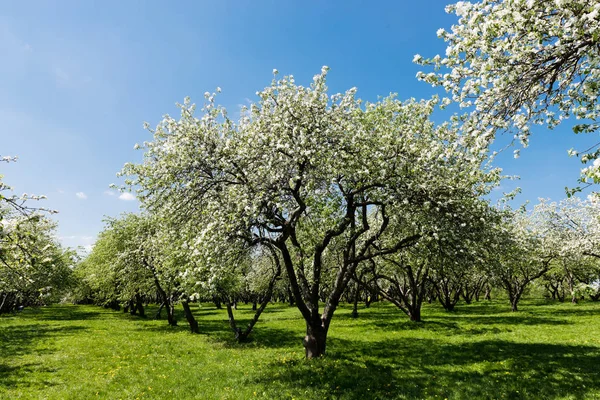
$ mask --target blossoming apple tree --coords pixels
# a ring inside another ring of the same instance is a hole
[[[414,60],[418,63],[431,66],[440,71],[418,74],[419,78],[434,85],[443,86],[461,106],[472,109],[465,127],[480,132],[484,136],[492,136],[495,130],[512,129],[523,144],[527,145],[532,124],[545,124],[552,129],[566,118],[573,116],[580,121],[574,128],[575,133],[595,133],[599,132],[600,101],[600,2],[596,0],[482,0],[478,2],[460,1],[446,8],[447,12],[455,14],[460,18],[450,31],[440,29],[436,34],[447,42],[446,54],[427,59],[417,55]],[[582,170],[581,182],[589,185],[600,182],[600,141],[589,148],[569,151],[571,155],[579,155],[582,162],[592,164]]]
[[[438,100],[403,102],[391,96],[372,104],[356,98],[355,87],[342,94],[328,95],[326,84],[327,66],[323,68],[309,87],[299,86],[291,75],[274,81],[258,95],[260,101],[243,110],[238,123],[231,119],[224,108],[216,105],[215,94],[207,93],[202,115],[196,116],[194,105],[187,101],[181,107],[181,119],[166,116],[153,132],[153,140],[142,144],[145,154],[143,164],[126,164],[123,170],[146,208],[184,226],[191,224],[202,229],[188,244],[193,248],[193,263],[182,273],[191,281],[209,270],[208,280],[219,279],[224,255],[240,242],[276,251],[287,276],[298,308],[306,323],[305,351],[308,358],[324,355],[329,327],[341,297],[359,264],[400,252],[418,243],[424,236],[437,234],[440,228],[434,223],[412,225],[400,235],[392,235],[392,227],[416,214],[431,221],[442,215],[448,218],[465,211],[464,201],[485,194],[498,180],[499,172],[482,167],[486,157],[486,143],[476,137],[460,136],[456,121],[437,126],[428,119]],[[333,246],[340,251],[335,264],[328,264]],[[322,309],[319,301],[325,281],[329,282]]]

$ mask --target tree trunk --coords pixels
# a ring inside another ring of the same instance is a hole
[[[271,279],[267,290],[261,301],[260,307],[257,308],[256,296],[253,300],[253,308],[256,312],[244,331],[237,327],[231,305],[229,301],[227,303],[227,309],[230,326],[233,331],[238,342],[241,342],[246,340],[257,322],[260,316],[272,298],[275,284],[281,274],[281,265],[277,254],[273,251],[272,253],[274,262],[277,268],[275,273]]]
[[[174,316],[174,305],[172,300],[172,296],[167,295],[166,291],[162,287],[158,278],[155,268],[150,264],[146,264],[153,274],[154,280],[155,285],[159,295],[162,299],[164,305],[167,311],[167,316],[168,322],[170,326],[177,326],[177,322]],[[160,315],[160,308],[159,310],[159,317]]]
[[[195,334],[199,333],[199,328],[198,323],[195,319],[193,315],[188,302],[186,301],[182,301],[182,305],[184,310],[185,316],[190,326],[191,332],[191,333]]]
[[[174,303],[173,305],[172,299],[168,298],[166,306],[168,323],[171,326],[177,326],[177,321],[175,318],[174,311],[175,313],[174,307]]]
[[[310,359],[320,357],[325,354],[326,348],[327,330],[320,324],[316,324],[312,325],[307,322],[307,334],[303,340],[303,344],[305,348],[306,358]]]
[[[409,319],[414,322],[421,322],[421,309],[420,305],[418,306],[414,306],[409,308]]]
[[[489,284],[485,287],[484,301],[485,300],[491,300],[491,288]]]
[[[568,271],[567,276],[567,281],[570,293],[571,293],[571,301],[573,304],[577,304],[578,300],[575,292],[574,281],[574,277],[571,272],[570,274]]]
[[[352,318],[358,318],[358,305],[360,294],[360,290],[358,282],[357,282],[355,286],[354,300],[353,303],[353,310],[351,314]]]
[[[371,292],[369,291],[368,290],[365,294],[365,308],[370,308],[370,306],[372,302],[373,301]]]
[[[154,318],[157,319],[161,319],[162,309],[163,309],[165,305],[164,300],[160,305],[158,311],[156,313]]]
[[[518,311],[518,303],[521,297],[523,292],[523,288],[519,289],[518,288],[513,291],[515,292],[509,292],[509,296],[511,304],[511,309],[514,313]]]
[[[140,294],[139,293],[135,295],[135,300],[136,302],[135,307],[141,317],[145,317],[145,312],[144,307],[142,302],[142,298]]]
[[[470,293],[465,293],[463,296],[463,298],[466,304],[468,305],[472,303],[472,299],[473,295]]]
[[[294,296],[291,290],[289,285],[288,284],[287,291],[288,297],[290,306],[294,306],[295,305],[295,301]]]
[[[136,315],[137,313],[137,308],[135,303],[132,298],[128,303],[128,308],[131,316],[132,315]]]
[[[222,309],[222,306],[221,301],[218,296],[213,296],[213,301],[217,309]]]

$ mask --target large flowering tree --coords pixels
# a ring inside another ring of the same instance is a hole
[[[309,87],[297,86],[292,75],[277,80],[258,94],[260,100],[242,113],[239,123],[230,119],[224,109],[215,105],[214,94],[207,93],[203,115],[195,117],[195,106],[186,101],[179,120],[166,116],[154,132],[154,140],[144,144],[145,158],[141,165],[125,165],[123,173],[132,177],[129,183],[139,188],[138,195],[145,207],[185,226],[191,224],[202,229],[189,244],[194,250],[194,263],[183,273],[191,282],[209,272],[208,281],[218,281],[229,252],[240,247],[238,243],[274,250],[280,259],[289,280],[296,304],[306,322],[305,350],[308,358],[324,354],[328,330],[339,301],[358,265],[363,262],[396,253],[414,245],[426,235],[436,235],[440,228],[434,223],[412,225],[400,235],[390,236],[391,228],[416,213],[432,220],[441,216],[449,219],[465,210],[463,201],[485,194],[498,178],[498,172],[481,169],[486,154],[485,141],[459,136],[456,122],[436,126],[428,119],[438,100],[401,102],[392,96],[375,103],[365,103],[355,97],[356,89],[352,88],[343,94],[328,95],[325,82],[328,68],[324,67]],[[338,251],[335,264],[329,264],[333,247]],[[324,281],[328,284],[324,303],[320,303]]]
[[[529,137],[531,124],[545,124],[552,128],[558,125],[563,119],[573,116],[582,121],[574,129],[576,133],[584,132],[596,134],[599,130],[600,104],[600,2],[595,0],[483,0],[478,2],[461,1],[447,7],[447,11],[458,16],[460,21],[449,31],[438,29],[438,36],[447,42],[446,55],[426,59],[417,55],[415,61],[424,65],[431,65],[443,71],[418,74],[419,78],[435,85],[443,86],[461,106],[472,109],[466,128],[481,132],[482,136],[491,136],[495,130],[514,129],[515,134],[526,146]],[[583,170],[581,182],[600,183],[600,141],[594,146],[569,153],[580,155],[583,163],[592,163]]]

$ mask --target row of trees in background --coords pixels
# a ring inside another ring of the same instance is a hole
[[[296,85],[292,76],[276,79],[259,96],[261,101],[244,110],[238,123],[229,118],[225,109],[215,104],[216,93],[207,93],[202,115],[196,117],[195,106],[186,99],[179,120],[167,116],[153,132],[153,140],[141,146],[145,151],[144,163],[125,165],[123,173],[143,204],[144,213],[110,220],[90,256],[76,270],[84,284],[82,297],[113,307],[124,305],[129,311],[144,314],[143,302],[155,301],[166,309],[169,324],[175,324],[173,307],[180,302],[193,333],[200,329],[190,310],[190,302],[201,299],[226,303],[231,328],[238,339],[244,340],[273,296],[290,298],[306,322],[305,350],[308,358],[324,355],[329,327],[340,301],[353,297],[356,305],[361,296],[383,298],[394,304],[412,320],[420,322],[422,302],[436,299],[450,311],[461,296],[468,302],[494,287],[504,287],[514,311],[530,283],[552,271],[555,277],[551,284],[560,292],[566,283],[573,294],[578,283],[592,284],[599,277],[594,250],[598,244],[598,202],[571,199],[559,205],[542,203],[531,212],[493,206],[485,198],[500,183],[501,172],[489,165],[489,141],[480,135],[465,133],[458,117],[437,126],[429,119],[439,100],[401,102],[392,96],[371,104],[356,98],[354,87],[343,94],[328,95],[326,84],[327,67],[322,69],[309,88]],[[236,325],[234,309],[238,299],[255,302],[256,315],[244,330]]]

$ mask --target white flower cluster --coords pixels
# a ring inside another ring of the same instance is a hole
[[[576,133],[598,131],[600,114],[600,53],[598,49],[600,42],[600,2],[584,0],[482,0],[478,2],[461,1],[447,7],[447,12],[456,14],[459,19],[449,32],[440,29],[437,34],[447,42],[446,57],[436,56],[428,60],[417,54],[413,61],[422,65],[433,66],[436,72],[419,72],[418,79],[444,87],[461,107],[472,108],[464,127],[466,131],[483,132],[490,128],[495,131],[514,130],[525,147],[531,125],[544,124],[552,128],[571,115],[582,122],[574,127]],[[600,184],[600,173],[597,165],[591,165],[582,171],[584,180]],[[588,160],[600,158],[600,151],[597,146],[588,156]]]

